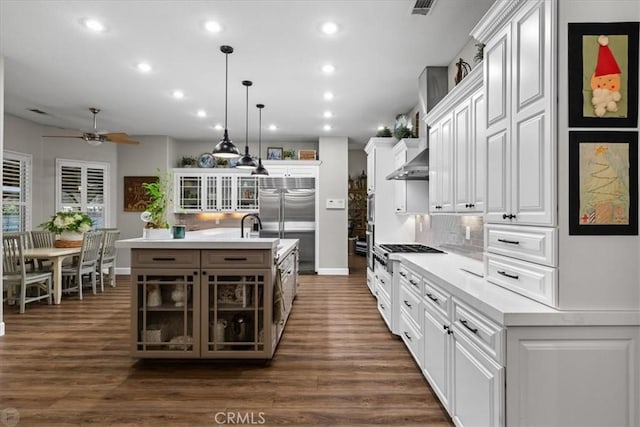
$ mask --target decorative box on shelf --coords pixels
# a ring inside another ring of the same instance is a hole
[[[298,160],[316,160],[316,151],[314,150],[299,150],[298,153]]]

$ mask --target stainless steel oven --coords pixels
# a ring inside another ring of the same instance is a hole
[[[367,200],[367,222],[371,224],[373,224],[375,220],[375,194],[372,193],[368,195]]]
[[[374,271],[374,260],[373,256],[374,248],[374,241],[375,227],[373,222],[368,222],[367,225],[366,234],[367,250],[366,254],[367,260],[367,266],[369,270]]]

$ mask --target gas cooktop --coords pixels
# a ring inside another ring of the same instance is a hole
[[[390,253],[446,253],[438,249],[420,244],[379,244],[380,249]]]

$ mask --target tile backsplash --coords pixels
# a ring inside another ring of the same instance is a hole
[[[450,251],[457,254],[481,260],[483,259],[484,243],[484,225],[482,216],[450,215],[420,215],[416,217],[415,234],[417,242],[429,245],[438,246],[446,251]],[[470,239],[466,239],[466,227],[469,227],[470,233]]]
[[[188,231],[198,230],[222,227],[225,228],[240,228],[241,219],[244,213],[213,213],[207,214],[203,213],[197,214],[185,214],[177,213],[174,214],[175,224],[185,225]],[[247,221],[244,226],[250,223]]]

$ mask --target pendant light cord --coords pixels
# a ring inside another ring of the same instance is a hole
[[[262,108],[259,108],[259,155],[259,159],[261,159],[261,114]]]
[[[249,85],[246,85],[246,112],[245,117],[246,115],[245,130],[245,146],[248,150],[248,97]]]
[[[227,100],[228,82],[228,53],[225,53],[225,132],[227,129],[227,104],[228,98]]]

